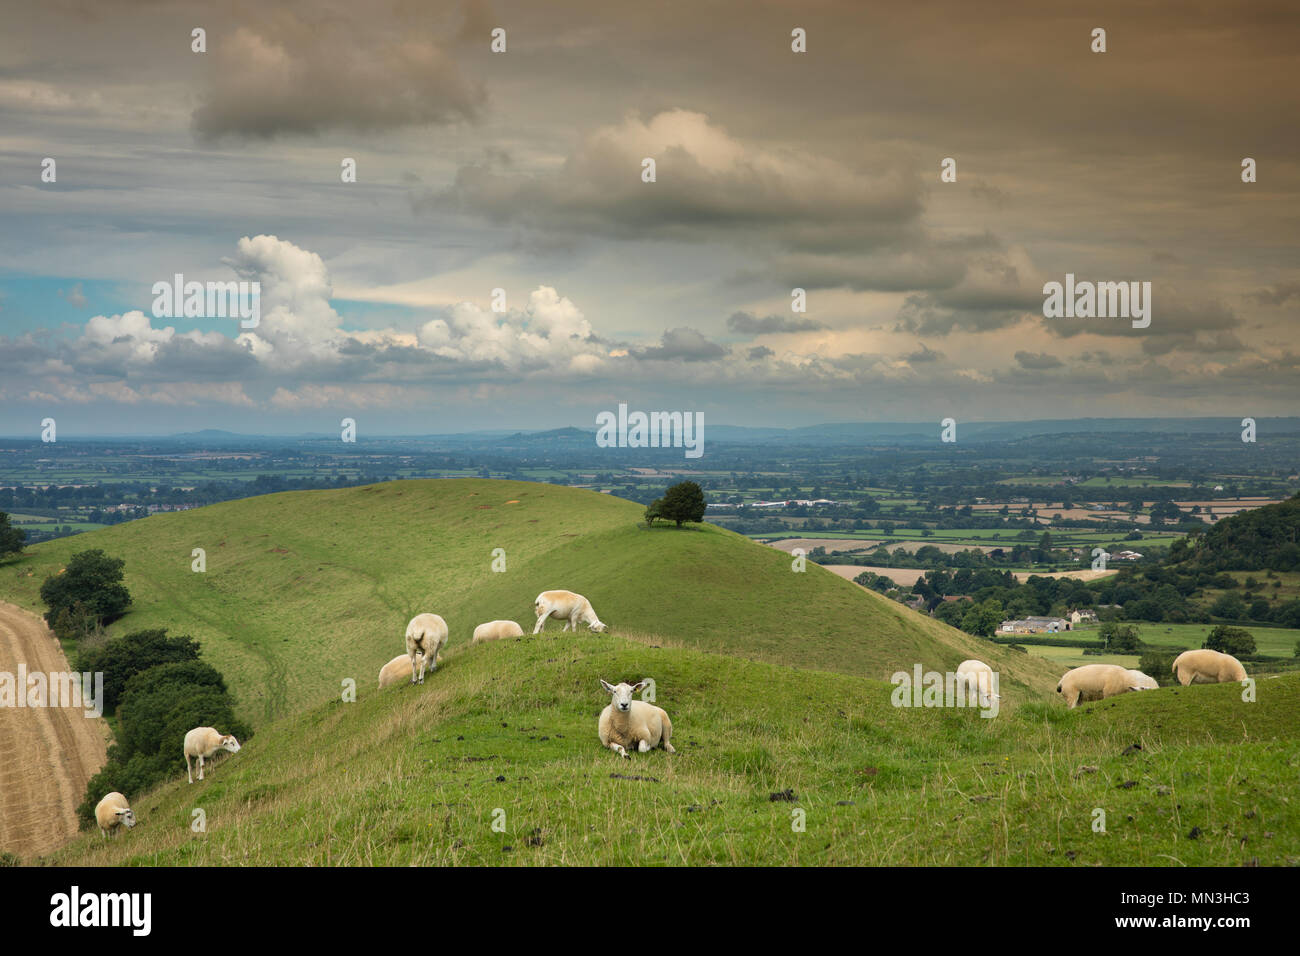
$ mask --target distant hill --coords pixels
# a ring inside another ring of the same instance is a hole
[[[402,651],[405,623],[418,612],[435,611],[448,619],[452,647],[466,643],[478,622],[512,618],[531,632],[533,600],[542,589],[567,588],[586,594],[615,634],[653,634],[682,647],[881,679],[917,663],[948,670],[967,657],[981,657],[1004,669],[1004,682],[1030,696],[1051,691],[1057,671],[1047,662],[984,642],[855,585],[810,562],[803,573],[793,572],[789,555],[715,526],[641,528],[644,506],[592,491],[537,483],[474,479],[393,481],[363,487],[266,495],[148,518],[39,545],[20,561],[0,568],[0,596],[40,611],[39,584],[77,552],[96,547],[123,559],[134,608],[112,628],[115,634],[156,626],[199,639],[205,657],[227,677],[245,717],[255,724],[337,696],[344,677],[366,685],[384,662]],[[206,551],[206,572],[190,570],[195,547]],[[496,548],[505,551],[506,573],[490,570]]]
[[[1177,548],[1170,555],[1175,560],[1185,557],[1189,567],[1215,571],[1230,570],[1250,571],[1269,570],[1279,572],[1300,570],[1300,493],[1285,501],[1240,513],[1219,522],[1209,529],[1191,549]]]

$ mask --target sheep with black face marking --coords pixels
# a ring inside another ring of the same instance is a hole
[[[412,618],[408,625],[405,636],[405,643],[411,666],[413,684],[423,684],[426,669],[436,672],[439,649],[448,641],[448,626],[441,616],[431,613],[423,613]]]
[[[96,806],[95,811],[96,820],[103,836],[106,840],[110,834],[116,836],[120,831],[120,827],[133,828],[137,822],[135,816],[123,794],[116,791],[108,793]]]
[[[233,735],[224,735],[212,727],[201,727],[189,730],[184,740],[184,754],[186,759],[189,784],[194,782],[191,760],[197,758],[200,782],[204,779],[205,761],[210,759],[222,751],[237,753],[242,747]]]
[[[1082,702],[1101,700],[1132,691],[1142,689],[1130,671],[1117,665],[1103,664],[1092,664],[1075,668],[1066,673],[1059,682],[1056,690],[1064,696],[1068,708],[1072,709]]]
[[[1240,662],[1231,655],[1208,649],[1185,651],[1173,660],[1172,669],[1181,685],[1232,682],[1239,682],[1246,679],[1246,672]]]
[[[524,632],[517,622],[510,620],[495,620],[477,626],[474,630],[471,643],[478,643],[483,641],[522,637]]]
[[[633,699],[633,694],[643,689],[648,682],[643,680],[634,685],[623,683],[613,686],[601,679],[601,685],[612,697],[611,703],[605,707],[599,718],[598,733],[602,746],[610,749],[626,759],[630,759],[627,749],[634,748],[644,753],[660,745],[669,754],[676,753],[670,742],[672,724],[665,710],[653,704]]]

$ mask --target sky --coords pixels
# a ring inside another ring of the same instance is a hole
[[[699,412],[710,423],[784,427],[828,422],[1293,415],[1299,390],[1300,130],[1300,5],[1280,2],[908,3],[657,0],[652,3],[375,0],[207,4],[182,0],[0,2],[0,434],[37,436],[46,417],[64,434],[154,434],[212,428],[260,434],[332,431],[349,416],[362,434],[444,433],[474,429],[592,427],[599,412],[618,408]],[[189,282],[259,282],[261,318],[253,330],[228,317],[155,315],[154,285],[179,273]],[[1045,283],[1150,282],[1151,321],[1044,316]],[[1254,159],[1255,182],[1243,182],[1243,159]]]

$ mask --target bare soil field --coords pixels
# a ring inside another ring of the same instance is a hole
[[[909,588],[926,572],[922,569],[827,564],[822,567],[851,581],[864,571],[871,571],[889,578],[902,587]],[[1089,569],[1061,572],[1015,572],[1015,578],[1022,583],[1032,576],[1051,578],[1072,578],[1087,581],[1118,573],[1114,569],[1103,571],[1094,571]]]
[[[76,806],[81,802],[87,782],[106,762],[107,726],[102,718],[86,718],[81,708],[21,707],[0,706],[0,850],[13,853],[26,860],[59,847],[77,834]],[[22,609],[0,601],[0,673],[17,674],[21,662],[29,673],[54,673],[70,671],[67,659],[42,620]]]

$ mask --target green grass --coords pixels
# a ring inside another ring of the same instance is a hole
[[[852,584],[813,564],[795,574],[788,555],[714,526],[644,528],[642,506],[592,491],[521,482],[460,479],[394,482],[348,489],[276,494],[164,514],[33,547],[20,561],[0,567],[0,597],[40,611],[39,584],[76,552],[96,547],[126,559],[126,580],[135,608],[111,628],[116,634],[160,626],[201,640],[204,657],[226,675],[245,717],[255,725],[335,697],[344,677],[365,686],[391,657],[403,651],[404,626],[417,612],[434,611],[449,621],[451,648],[468,641],[476,624],[499,618],[514,619],[531,632],[533,600],[542,589],[567,588],[586,595],[613,632],[662,633],[684,647],[878,678],[918,662],[946,669],[973,655],[1007,666],[1009,678],[1044,689],[1054,677],[1045,666],[985,643]],[[191,571],[193,548],[206,549],[207,572]],[[495,548],[506,550],[506,573],[490,570]]]
[[[1135,624],[1140,640],[1147,644],[1164,647],[1201,648],[1214,625],[1202,624],[1173,624],[1130,622]],[[1262,655],[1291,658],[1297,643],[1300,638],[1300,630],[1268,627],[1254,627],[1247,625],[1243,627],[1255,638],[1258,653]],[[1075,631],[1080,638],[1097,640],[1097,627],[1083,627]]]
[[[1300,863],[1300,823],[1292,787],[1300,766],[1294,715],[1300,703],[1300,674],[1260,683],[1258,702],[1242,703],[1237,685],[1166,688],[1066,710],[1058,701],[1012,703],[992,720],[966,709],[894,708],[886,683],[847,675],[793,669],[664,646],[658,637],[545,636],[456,649],[424,686],[362,691],[357,703],[332,702],[264,727],[237,756],[224,758],[202,785],[178,780],[132,801],[142,825],[112,842],[86,833],[45,861],[61,865],[445,865],[864,864],[887,865],[1216,865]],[[599,746],[594,729],[606,699],[596,679],[630,679],[655,676],[659,702],[673,717],[675,756],[657,750],[623,760]],[[206,813],[207,833],[191,832],[194,809]],[[1106,813],[1106,833],[1092,831],[1098,807]],[[790,789],[794,802],[771,799]]]
[[[224,757],[202,785],[176,780],[131,800],[142,825],[110,842],[88,832],[43,861],[66,865],[635,864],[904,864],[1219,865],[1300,863],[1300,817],[1293,804],[1300,762],[1300,673],[1259,681],[1258,702],[1245,704],[1236,685],[1160,689],[1066,711],[1054,692],[1060,665],[957,632],[815,567],[792,573],[788,555],[718,528],[644,530],[638,505],[583,490],[476,479],[414,482],[269,496],[159,516],[39,546],[0,572],[0,597],[33,606],[39,582],[75,551],[95,546],[124,557],[136,607],[114,630],[160,625],[201,638],[205,657],[222,669],[258,729],[239,755]],[[607,698],[596,681],[652,677],[673,722],[676,756],[657,751],[623,760],[598,746],[595,721]],[[942,672],[967,657],[981,657],[1001,672],[1002,712],[991,720],[970,709],[893,707],[888,675],[917,663]],[[585,592],[614,631],[609,635],[547,633],[477,646],[466,644],[474,623],[508,615],[527,625],[536,592],[557,585]],[[437,610],[453,626],[443,665],[421,686],[374,690],[378,666],[400,651],[405,621],[420,610]],[[207,548],[207,573],[189,571],[193,547]],[[507,573],[489,570],[496,546],[507,549]],[[356,678],[358,701],[343,701],[344,678]],[[193,810],[206,813],[207,833],[192,832]],[[1107,833],[1092,831],[1097,807],[1107,814]]]

